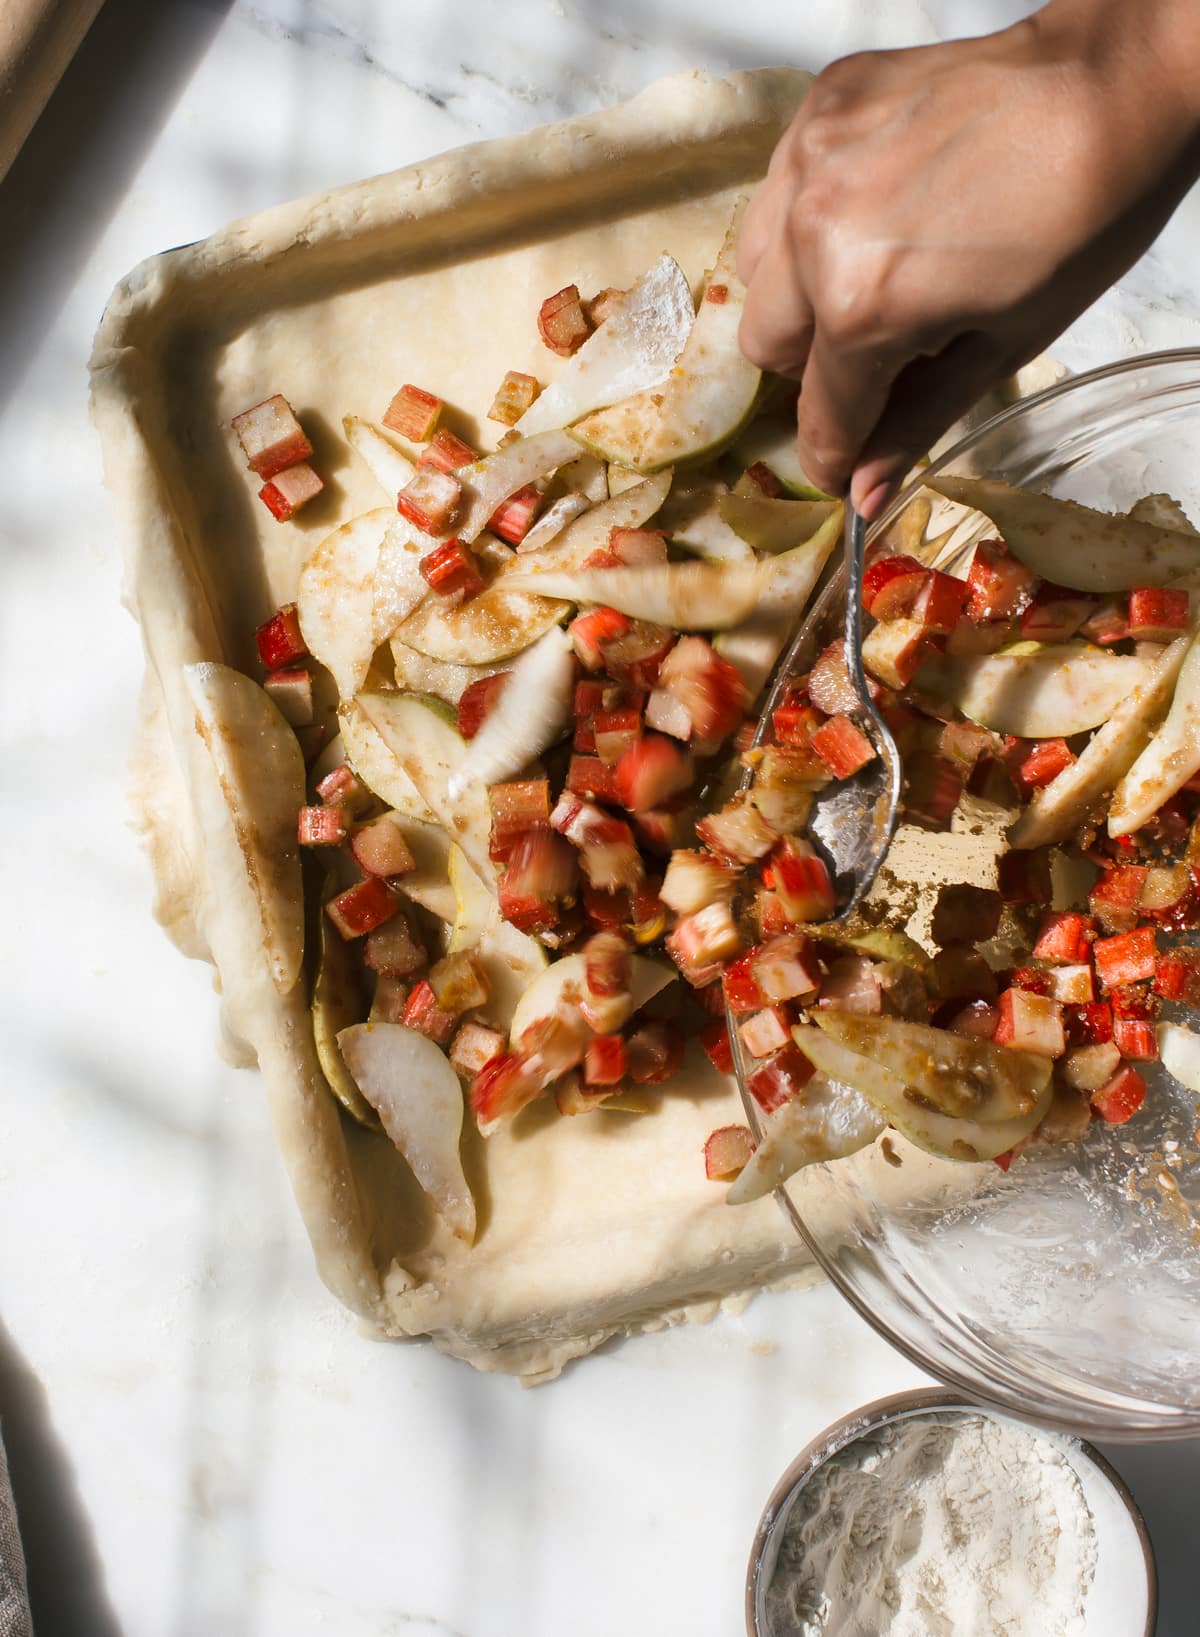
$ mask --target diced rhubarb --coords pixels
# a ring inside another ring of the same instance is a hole
[[[588,1042],[584,1062],[584,1079],[586,1084],[597,1086],[610,1086],[618,1084],[623,1078],[627,1067],[625,1042],[619,1034],[597,1035]]]
[[[739,954],[742,947],[741,937],[728,903],[718,902],[682,919],[666,939],[666,947],[688,981],[699,987],[712,981],[723,964]]]
[[[1099,939],[1092,946],[1097,975],[1108,988],[1154,978],[1157,961],[1157,930],[1152,926],[1142,926],[1115,936]]]
[[[985,942],[994,936],[998,928],[1003,906],[999,892],[969,883],[953,883],[939,887],[931,922],[931,933],[935,942],[944,947],[960,943],[975,945]]]
[[[1105,1001],[1067,1007],[1065,1014],[1065,1022],[1071,1041],[1083,1044],[1100,1044],[1112,1041],[1114,1020],[1111,1005]]]
[[[349,766],[343,763],[332,769],[316,786],[316,792],[323,802],[329,805],[339,805],[354,817],[360,814],[372,804],[373,798],[370,791]]]
[[[1054,986],[1053,974],[1050,970],[1029,966],[1018,966],[1011,971],[1011,987],[1045,997],[1052,997]]]
[[[1021,617],[1020,632],[1022,638],[1048,643],[1060,643],[1068,641],[1095,610],[1094,599],[1044,581]]]
[[[1154,982],[1155,991],[1162,999],[1170,1001],[1192,1000],[1196,974],[1193,965],[1176,954],[1160,957],[1157,965]]]
[[[419,457],[418,466],[433,467],[444,473],[454,474],[477,459],[476,451],[468,444],[447,429],[439,428]]]
[[[516,843],[529,832],[546,828],[550,825],[549,782],[543,779],[511,782],[491,786],[488,793],[492,820],[489,844],[489,856],[496,862],[507,862]]]
[[[1049,854],[1046,847],[1021,851],[1009,851],[1001,855],[997,862],[998,888],[1004,902],[1010,904],[1045,904],[1050,902],[1052,894]]]
[[[895,593],[880,605],[895,612],[877,613],[876,603],[895,582],[904,580],[919,581],[926,567],[917,559],[907,555],[893,555],[880,558],[870,564],[864,571],[862,585],[862,604],[865,611],[877,619],[892,618],[909,612],[912,600],[906,595],[910,589],[914,596],[918,586],[906,587],[904,596],[900,600],[906,606],[895,606],[896,600]]]
[[[699,636],[685,635],[676,642],[662,661],[658,677],[659,686],[668,690],[684,705],[691,719],[695,734],[702,739],[722,739],[738,726],[749,704],[749,696],[740,672],[713,649],[711,644]]]
[[[1189,615],[1189,594],[1185,589],[1161,588],[1136,588],[1129,593],[1128,608],[1128,635],[1135,640],[1169,642],[1186,629]]]
[[[1063,738],[1034,741],[1018,760],[1009,764],[1019,792],[1026,796],[1050,783],[1060,773],[1073,764],[1076,758]]]
[[[1152,1022],[1136,1019],[1114,1019],[1113,1032],[1114,1045],[1125,1059],[1152,1061],[1159,1057],[1156,1029]]]
[[[850,676],[846,660],[844,638],[838,638],[824,649],[818,657],[807,679],[807,695],[812,704],[827,715],[850,712],[858,708],[859,700],[857,689]],[[877,684],[868,676],[867,685],[872,698],[878,698],[880,691]]]
[[[676,1072],[683,1058],[684,1040],[678,1029],[667,1020],[655,1020],[643,1024],[626,1037],[627,1071],[631,1079],[640,1084],[658,1084],[668,1079]]]
[[[1161,1010],[1161,1002],[1152,986],[1144,982],[1137,984],[1121,985],[1114,989],[1109,997],[1114,1019],[1156,1020]]]
[[[1091,1103],[1098,1116],[1109,1124],[1122,1124],[1129,1120],[1144,1104],[1146,1093],[1146,1082],[1134,1067],[1123,1063],[1115,1074],[1097,1091],[1092,1094]]]
[[[397,898],[381,878],[370,877],[334,897],[325,904],[325,912],[343,939],[349,940],[371,932],[395,916],[400,906]]]
[[[516,889],[502,874],[497,885],[497,897],[502,918],[526,934],[533,936],[551,933],[557,926],[559,919],[559,911],[556,905],[548,902],[534,892]]]
[[[515,425],[540,394],[540,386],[536,378],[526,373],[509,370],[505,375],[487,412],[487,418],[510,427]]]
[[[256,630],[255,637],[260,659],[268,671],[289,667],[309,653],[301,631],[296,603],[289,603],[280,608]]]
[[[671,855],[660,891],[661,900],[679,915],[690,915],[716,902],[730,901],[738,884],[737,872],[707,852],[676,850]]]
[[[910,618],[903,618],[876,625],[864,641],[862,654],[865,671],[887,687],[900,691],[907,687],[924,661],[932,651],[930,634],[919,622]]]
[[[655,688],[650,692],[645,713],[645,722],[648,727],[684,741],[692,739],[694,730],[691,716],[683,702],[665,688]]]
[[[929,569],[911,608],[911,616],[932,635],[950,635],[962,613],[969,589],[966,581],[937,570]]]
[[[488,1130],[502,1120],[512,1118],[546,1088],[543,1076],[527,1057],[510,1052],[502,1052],[494,1057],[477,1072],[471,1087],[470,1104],[479,1126]]]
[[[568,627],[576,653],[581,663],[590,671],[600,670],[604,663],[604,649],[607,644],[629,632],[633,623],[628,616],[614,609],[600,606],[578,616]]]
[[[1043,918],[1033,952],[1034,958],[1051,963],[1075,964],[1090,961],[1091,944],[1095,931],[1094,917],[1077,913],[1049,911]]]
[[[596,933],[584,946],[585,984],[590,995],[600,997],[631,993],[632,980],[632,959],[628,941],[619,931],[609,930]]]
[[[590,327],[581,305],[578,287],[572,284],[546,298],[539,309],[537,324],[540,337],[546,346],[560,356],[571,356],[588,338]]]
[[[474,596],[484,588],[484,582],[472,553],[458,538],[452,538],[436,547],[424,556],[419,563],[420,573],[436,594],[445,598]]]
[[[458,478],[433,466],[417,467],[413,476],[397,496],[397,511],[422,532],[432,535],[447,534],[452,527],[461,505],[462,486]]]
[[[999,997],[999,1019],[993,1037],[994,1043],[1052,1058],[1060,1057],[1066,1049],[1061,1006],[1056,1000],[1021,989],[1014,988],[1004,991]]]
[[[921,825],[940,829],[948,825],[962,795],[964,780],[962,767],[935,753],[917,751],[906,760],[904,768],[903,805],[907,818]]]
[[[617,767],[611,767],[594,756],[572,755],[568,767],[567,788],[577,795],[600,801],[619,802],[621,798],[617,778]]]
[[[411,979],[424,970],[427,963],[426,951],[414,934],[405,914],[397,913],[381,927],[369,934],[364,947],[365,963],[382,977]]]
[[[736,1177],[745,1166],[754,1152],[755,1144],[749,1128],[743,1125],[729,1125],[714,1130],[705,1141],[704,1148],[705,1176],[709,1180],[723,1181]]]
[[[528,531],[542,503],[542,495],[534,486],[527,485],[510,496],[499,505],[489,520],[488,527],[492,532],[510,544],[518,546]]]
[[[1122,865],[1106,871],[1089,891],[1089,908],[1103,927],[1108,931],[1129,930],[1134,926],[1139,912],[1141,897],[1148,873],[1147,867],[1142,865]]]
[[[847,779],[876,757],[877,753],[872,743],[847,715],[837,715],[831,717],[812,734],[810,742],[812,748],[825,764],[836,779]]]
[[[629,748],[635,744],[640,736],[641,718],[636,710],[626,708],[609,711],[598,711],[593,718],[593,730],[596,753],[603,762],[614,766]]]
[[[728,962],[720,976],[726,1005],[736,1016],[756,1011],[768,1004],[768,999],[760,987],[752,965],[757,951],[752,950]]]
[[[765,1112],[770,1113],[781,1107],[798,1094],[812,1077],[814,1067],[794,1043],[763,1063],[746,1079],[746,1088]]]
[[[581,847],[580,864],[589,884],[607,891],[630,890],[637,887],[644,874],[644,866],[628,823],[606,814],[601,821],[588,824]]]
[[[1090,964],[1081,963],[1057,966],[1050,970],[1053,997],[1061,1003],[1086,1004],[1093,1002],[1095,998],[1094,976]]]
[[[1120,1052],[1112,1042],[1071,1047],[1061,1063],[1061,1074],[1064,1081],[1074,1089],[1089,1092],[1097,1091],[1110,1079],[1120,1066]]]
[[[312,446],[286,398],[278,393],[232,418],[231,425],[237,436],[250,469],[265,479],[270,479],[287,469],[308,460],[313,452]]]
[[[1196,896],[1192,873],[1185,864],[1168,865],[1152,865],[1148,867],[1139,902],[1139,914],[1169,928],[1194,924],[1191,911]]]
[[[506,894],[513,901],[531,896],[546,906],[573,901],[577,884],[578,861],[576,852],[566,839],[550,829],[532,829],[519,836],[513,843],[506,868],[500,879],[501,906],[503,910]]]
[[[1035,577],[1031,571],[1010,554],[1000,541],[984,540],[977,545],[968,576],[969,593],[966,612],[976,622],[1005,619],[1021,615],[1032,599]]]
[[[505,1037],[501,1032],[472,1020],[461,1023],[454,1037],[449,1053],[450,1062],[460,1076],[472,1081],[489,1061],[504,1051]]]
[[[777,844],[770,857],[773,888],[792,922],[809,922],[823,920],[833,913],[836,903],[833,885],[827,866],[808,843],[796,837],[784,837]]]
[[[787,913],[777,895],[765,887],[760,887],[756,892],[753,905],[753,916],[759,939],[766,940],[781,935],[792,929]]]
[[[373,1023],[379,1022],[401,1024],[408,1001],[411,986],[401,979],[381,974],[376,980],[368,1020]]]
[[[456,1016],[466,1011],[485,1004],[490,992],[490,983],[486,974],[475,957],[467,951],[456,951],[442,957],[429,971],[428,982],[441,1010]]]
[[[617,564],[628,566],[649,566],[667,563],[666,535],[662,530],[639,528],[624,528],[616,527],[609,534],[608,548]]]
[[[945,652],[952,657],[979,656],[993,654],[1017,639],[1017,626],[1014,620],[1001,620],[977,622],[965,615],[959,619],[946,639]]]
[[[287,521],[300,509],[316,497],[325,488],[322,479],[307,463],[301,462],[278,473],[259,490],[259,498],[277,521]]]
[[[604,644],[603,652],[605,665],[610,675],[637,688],[650,689],[656,687],[662,665],[675,643],[675,633],[666,627],[640,620],[632,623],[626,631]]]
[[[264,679],[263,687],[290,726],[299,727],[311,724],[314,718],[312,680],[310,673],[305,668],[290,668],[273,671]]]
[[[416,864],[406,839],[393,814],[386,813],[357,829],[352,836],[350,847],[355,860],[366,874],[383,878],[401,876],[415,870]]]
[[[633,811],[645,811],[660,807],[672,797],[688,788],[694,775],[690,754],[672,740],[658,734],[646,734],[625,751],[615,768],[616,786],[621,804]]]
[[[739,1035],[747,1051],[756,1058],[765,1058],[787,1046],[791,1039],[790,1020],[784,1007],[776,1005],[755,1013],[739,1025]]]
[[[647,877],[632,893],[632,903],[627,928],[637,945],[646,946],[655,943],[662,936],[666,926],[666,910],[658,895],[658,890],[661,884],[655,877]]]
[[[787,933],[773,938],[756,949],[750,951],[747,957],[751,974],[763,996],[769,1001],[811,1000],[821,987],[822,979],[821,969],[807,940],[795,933]]]
[[[879,1015],[883,1009],[882,983],[879,966],[868,957],[860,954],[853,954],[839,957],[833,961],[822,985],[818,1006],[865,1015]]]
[[[297,831],[299,844],[305,846],[335,846],[346,840],[348,833],[348,817],[343,807],[334,806],[306,806],[299,809]]]
[[[807,749],[814,734],[828,718],[815,705],[798,702],[783,702],[772,711],[772,724],[775,738],[781,746],[802,750]]]
[[[1127,639],[1130,635],[1126,613],[1126,604],[1110,599],[1101,602],[1094,612],[1085,619],[1080,628],[1080,634],[1088,640],[1099,645],[1110,646]]]
[[[509,672],[503,671],[488,677],[478,679],[467,686],[459,698],[457,709],[457,724],[460,735],[467,740],[474,738],[497,704],[501,693],[508,679]]]
[[[627,890],[611,890],[594,887],[590,882],[584,882],[581,895],[584,912],[589,922],[598,929],[614,928],[626,925],[631,913],[631,897]]]
[[[752,484],[758,493],[768,498],[781,498],[784,492],[782,484],[774,472],[763,461],[757,461],[746,469],[742,476],[742,481]]]
[[[751,863],[769,853],[779,839],[779,833],[749,800],[742,796],[730,800],[721,810],[696,823],[697,838],[707,847],[722,857],[737,863]]]
[[[733,1058],[728,1026],[723,1020],[717,1019],[703,1028],[699,1035],[700,1044],[718,1072],[728,1075],[733,1073]]]
[[[394,396],[382,417],[384,425],[410,441],[424,443],[432,438],[444,406],[441,399],[411,384],[404,384]]]

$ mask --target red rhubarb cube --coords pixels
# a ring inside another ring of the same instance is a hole
[[[623,1078],[627,1067],[627,1056],[625,1042],[619,1034],[593,1036],[588,1042],[584,1060],[584,1079],[586,1084],[610,1086],[618,1084]]]
[[[835,779],[847,779],[874,759],[877,753],[872,743],[847,715],[834,715],[814,731],[810,740],[811,747],[825,764]]]
[[[351,852],[360,868],[369,875],[385,878],[411,873],[417,866],[402,830],[391,813],[386,813],[355,830],[351,842]]]
[[[578,287],[572,283],[543,301],[538,313],[537,326],[542,340],[548,348],[561,356],[571,356],[587,339],[591,329],[582,308]]]
[[[299,844],[305,846],[335,846],[346,840],[348,833],[347,813],[340,806],[306,806],[299,809],[297,830]]]
[[[997,540],[983,540],[976,548],[968,576],[969,591],[966,612],[976,622],[1008,619],[1021,614],[1032,600],[1035,576]]]
[[[808,843],[796,837],[783,837],[771,853],[772,886],[792,922],[808,922],[824,920],[833,913],[836,903],[833,885],[827,866]]]
[[[397,497],[397,511],[422,532],[432,535],[446,534],[451,529],[460,509],[463,488],[458,478],[433,466],[419,467]]]
[[[459,539],[455,538],[442,543],[426,554],[419,562],[420,573],[436,594],[445,598],[474,596],[484,588],[484,582],[472,553]]]
[[[1066,1049],[1061,1006],[1056,1000],[1018,988],[1009,988],[998,997],[999,1019],[992,1038],[994,1043],[1052,1058],[1060,1057]]]
[[[926,570],[926,576],[912,606],[912,617],[932,635],[948,635],[953,631],[962,612],[969,588],[966,581],[937,570]]]
[[[1129,1120],[1140,1108],[1145,1101],[1146,1083],[1140,1074],[1128,1064],[1122,1064],[1109,1081],[1091,1096],[1092,1107],[1101,1119],[1111,1124],[1122,1124]]]
[[[492,532],[511,545],[519,545],[528,531],[542,503],[542,494],[531,485],[527,485],[510,496],[499,505],[489,520],[488,527]]]
[[[581,663],[590,671],[598,670],[604,665],[606,645],[629,632],[634,624],[628,616],[614,609],[600,606],[576,617],[568,627],[575,651]]]
[[[746,1080],[747,1089],[762,1109],[768,1113],[775,1111],[798,1094],[812,1077],[814,1067],[794,1043],[760,1065]]]
[[[454,474],[477,459],[476,450],[445,428],[439,428],[419,457],[418,466],[431,466],[444,473]]]
[[[411,384],[405,384],[395,395],[382,417],[384,425],[413,442],[425,442],[432,438],[444,406],[441,399]]]
[[[1128,633],[1132,639],[1166,642],[1181,634],[1187,627],[1189,611],[1189,595],[1185,589],[1159,588],[1138,588],[1130,591],[1128,603]]]
[[[1077,913],[1050,911],[1044,916],[1033,951],[1034,958],[1051,963],[1074,964],[1086,962],[1090,959],[1092,938],[1096,929],[1093,917]]]
[[[615,768],[616,788],[622,805],[633,811],[646,811],[660,807],[692,784],[693,768],[689,753],[672,740],[658,734],[647,734],[638,740],[623,753]]]
[[[726,1180],[735,1176],[745,1167],[754,1151],[754,1140],[749,1128],[743,1125],[731,1125],[715,1129],[706,1140],[704,1147],[705,1175],[710,1180]]]
[[[1157,930],[1151,926],[1143,926],[1114,936],[1097,940],[1092,947],[1097,974],[1108,988],[1154,978],[1157,962]]]
[[[514,426],[540,394],[540,387],[536,378],[526,373],[509,370],[505,375],[486,414],[488,418],[508,426]]]
[[[723,1020],[715,1020],[702,1029],[699,1036],[701,1046],[718,1072],[728,1075],[733,1073],[733,1064],[732,1051],[728,1026]]]
[[[287,468],[268,481],[259,491],[259,497],[277,521],[286,521],[318,495],[324,487],[322,479],[308,464],[303,462]]]
[[[1033,742],[1010,767],[1019,792],[1025,796],[1047,785],[1063,771],[1072,765],[1076,759],[1063,737]]]
[[[1022,638],[1047,643],[1060,643],[1068,641],[1095,610],[1094,599],[1044,581],[1021,618],[1020,633]]]
[[[260,659],[268,671],[289,667],[308,654],[308,648],[300,629],[297,604],[291,603],[282,607],[257,629],[255,637]]]
[[[457,709],[457,724],[460,735],[469,740],[475,736],[496,706],[509,674],[506,670],[487,677],[478,679],[467,686],[459,698]]]
[[[231,425],[238,438],[250,469],[265,479],[270,479],[289,468],[307,461],[314,451],[285,396],[276,394],[233,418]]]
[[[325,912],[343,939],[350,940],[371,932],[394,916],[399,908],[399,900],[382,879],[370,877],[337,895],[325,904]]]
[[[1156,1028],[1152,1022],[1133,1018],[1114,1019],[1113,1030],[1113,1041],[1123,1058],[1148,1061],[1155,1060],[1159,1057]]]
[[[894,618],[909,612],[921,578],[926,571],[924,564],[909,555],[893,555],[880,558],[870,564],[864,571],[862,585],[862,603],[864,610],[876,618]],[[896,581],[916,582],[904,589],[904,594],[900,599],[904,606],[895,606],[895,596],[880,603],[880,607],[890,610],[885,613],[878,613],[876,603]]]
[[[747,1014],[762,1009],[767,1003],[767,998],[759,984],[752,965],[757,951],[750,951],[727,963],[721,977],[725,1002],[731,1012],[737,1015]]]

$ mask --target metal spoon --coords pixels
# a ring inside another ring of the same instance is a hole
[[[844,600],[845,662],[858,702],[848,713],[875,747],[877,755],[850,779],[834,781],[816,793],[806,830],[829,864],[838,900],[837,921],[850,915],[870,891],[894,835],[898,819],[901,788],[901,760],[893,737],[870,698],[863,668],[861,593],[866,524],[848,500],[846,504],[843,569],[830,583],[798,633],[780,671],[755,742],[764,739],[771,712],[790,677],[807,673],[829,640],[838,602]]]

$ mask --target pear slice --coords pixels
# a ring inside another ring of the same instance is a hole
[[[1163,722],[1117,786],[1109,809],[1108,832],[1113,837],[1135,832],[1200,769],[1200,633],[1193,636],[1181,661],[1170,707]]]
[[[448,881],[454,892],[455,909],[447,947],[448,953],[473,950],[477,947],[497,908],[496,896],[484,885],[460,848],[452,843],[449,847],[446,864]]]
[[[351,446],[388,497],[393,507],[400,490],[406,486],[416,471],[416,466],[412,459],[394,443],[386,433],[372,423],[356,416],[348,415],[343,418],[343,430]]]
[[[1180,636],[1151,661],[1147,675],[1118,706],[1106,723],[1092,736],[1077,758],[1042,789],[1037,789],[1008,832],[1008,845],[1015,849],[1028,849],[1065,839],[1081,824],[1102,797],[1115,789],[1146,749],[1170,704],[1188,648],[1189,637]]]
[[[277,991],[286,996],[294,987],[301,971],[304,947],[304,916],[299,847],[296,836],[296,813],[305,801],[305,765],[295,734],[264,690],[250,678],[222,664],[200,663],[183,667],[183,681],[193,709],[197,739],[206,754],[224,805],[224,813],[210,815],[214,823],[221,817],[231,826],[255,911],[265,957]],[[232,882],[209,880],[208,893],[221,896],[234,891]]]
[[[435,815],[395,755],[357,703],[352,700],[339,705],[338,714],[345,760],[373,793],[399,814],[432,824],[437,822]]]
[[[485,884],[493,884],[497,870],[488,855],[490,812],[486,786],[477,783],[451,794],[451,781],[461,767],[468,747],[458,732],[453,712],[442,701],[421,695],[377,692],[359,694],[356,702],[444,828],[460,848]]]
[[[514,1011],[510,1032],[513,1044],[518,1047],[530,1028],[564,1008],[574,1005],[584,992],[585,978],[585,957],[581,954],[571,954],[556,960],[526,989]],[[634,954],[632,958],[632,975],[633,1013],[638,1011],[677,977],[675,969],[662,962]]]
[[[1192,1030],[1174,1023],[1164,1022],[1157,1026],[1157,1038],[1162,1065],[1171,1076],[1189,1091],[1200,1094],[1200,1036]]]
[[[469,1244],[473,1241],[476,1227],[475,1205],[463,1168],[460,1151],[464,1104],[461,1085],[444,1052],[430,1038],[399,1024],[367,1023],[346,1028],[338,1034],[337,1044],[365,1100],[377,1110],[385,1132],[404,1157],[417,1180],[456,1237]]]
[[[829,501],[833,498],[811,483],[800,464],[797,447],[797,430],[794,416],[757,416],[734,442],[732,452],[746,469],[757,463],[765,464],[792,498],[816,501]]]
[[[841,538],[842,510],[840,504],[810,539],[775,560],[768,590],[771,594],[771,606],[757,608],[745,621],[714,636],[714,648],[738,668],[752,697],[757,697],[768,680],[785,646],[795,633],[797,615],[805,608],[829,557]]]
[[[473,683],[495,673],[500,667],[499,661],[484,665],[460,665],[432,659],[394,638],[391,645],[396,685],[402,691],[422,693],[438,697],[455,706],[465,689]]]
[[[382,542],[395,514],[384,507],[356,516],[334,530],[313,551],[300,574],[297,592],[298,621],[309,650],[331,673],[342,699],[350,698],[364,682],[377,644],[374,616],[375,576]]]
[[[811,537],[840,506],[836,500],[800,500],[729,494],[719,502],[719,511],[724,522],[756,551],[777,554],[791,549]]]
[[[543,549],[556,542],[568,525],[585,512],[595,503],[579,492],[570,492],[562,495],[545,508],[521,541],[519,549],[522,555]]]
[[[742,622],[756,606],[769,577],[758,561],[714,563],[694,561],[643,566],[584,569],[564,572],[551,569],[518,570],[507,582],[525,591],[536,591],[575,603],[602,604],[641,619],[683,630],[723,629]]]
[[[543,478],[578,457],[578,445],[564,431],[553,429],[520,439],[461,469],[457,475],[463,485],[465,505],[454,534],[470,543],[482,532],[499,506],[518,490]]]
[[[1182,574],[1200,568],[1200,537],[1192,532],[1166,528],[1133,518],[1096,511],[1078,504],[1015,488],[1001,482],[943,475],[925,479],[930,488],[953,500],[982,512],[993,521],[1011,552],[1037,575],[1056,584],[1083,591],[1102,593],[1121,592],[1137,586],[1162,586]]]
[[[836,1082],[859,1091],[909,1142],[939,1157],[966,1162],[987,1161],[1007,1151],[1038,1126],[1048,1109],[1054,1093],[1048,1063],[1044,1063],[1046,1083],[1033,1096],[1028,1109],[1004,1119],[987,1122],[974,1118],[950,1116],[931,1107],[911,1091],[902,1078],[881,1063],[856,1052],[819,1030],[801,1026],[792,1030],[798,1046],[823,1073]]]
[[[763,1135],[750,1160],[728,1190],[726,1203],[737,1206],[764,1197],[805,1166],[845,1157],[869,1145],[885,1130],[887,1121],[868,1100],[846,1083],[833,1084],[823,1075],[814,1076],[800,1094],[763,1120]]]
[[[749,561],[753,554],[746,542],[723,518],[720,508],[728,493],[727,486],[716,478],[700,476],[684,482],[677,481],[661,511],[658,525],[666,530],[672,543],[695,556],[711,561]]]
[[[570,429],[584,447],[606,460],[647,473],[714,454],[734,437],[753,412],[762,372],[741,355],[737,337],[746,292],[736,275],[736,238],[745,200],[741,199],[736,208],[687,341],[665,381],[585,418]]]
[[[395,516],[389,521],[380,544],[373,580],[371,630],[372,651],[387,640],[400,623],[430,595],[430,588],[420,571],[421,560],[431,547],[430,537],[422,535],[402,517]]]
[[[548,429],[568,426],[593,410],[601,409],[662,382],[685,345],[695,317],[691,292],[686,276],[672,257],[664,254],[629,290],[618,308],[589,338],[516,424],[523,437]]]
[[[637,529],[649,523],[667,500],[672,487],[672,472],[663,472],[647,478],[637,477],[631,485],[609,499],[596,504],[565,527],[550,545],[537,551],[521,552],[511,566],[511,572],[524,572],[544,566],[564,570],[578,569],[596,551],[605,547],[614,528]]]
[[[1031,738],[1069,737],[1107,722],[1124,699],[1147,680],[1151,663],[1137,656],[1115,654],[1083,644],[1051,644],[1029,652],[1005,651],[992,655],[935,659],[920,668],[915,685],[954,706],[970,719],[997,732]]]
[[[334,1096],[359,1124],[378,1131],[380,1123],[376,1110],[362,1095],[342,1056],[337,1040],[339,1032],[363,1021],[368,1009],[361,981],[361,969],[352,948],[338,936],[325,914],[318,913],[319,961],[312,1002],[314,1040],[321,1068]]]
[[[1129,510],[1128,516],[1137,521],[1147,523],[1157,528],[1195,535],[1197,532],[1181,503],[1167,493],[1154,493],[1140,497]]]
[[[489,997],[477,1014],[487,1024],[508,1031],[524,993],[548,970],[549,963],[545,948],[537,941],[500,917],[498,906],[494,906],[492,915],[481,934],[474,954],[490,984]]]
[[[555,626],[518,658],[488,716],[469,744],[461,764],[450,780],[449,793],[454,798],[473,780],[489,786],[513,777],[556,742],[571,719],[577,665],[570,635]]]
[[[871,1060],[871,1067],[903,1084],[909,1097],[918,1097],[938,1111],[957,1119],[971,1118],[982,1123],[1005,1121],[1028,1114],[1051,1081],[1052,1064],[1048,1059],[921,1024],[830,1009],[812,1014],[820,1030],[851,1051]],[[851,1082],[879,1105],[879,1100],[864,1082]],[[828,1073],[825,1063],[811,1059]]]

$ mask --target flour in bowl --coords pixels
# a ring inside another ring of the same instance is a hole
[[[1085,1606],[1098,1561],[1093,1518],[1078,1475],[1059,1440],[1011,1422],[969,1412],[903,1418],[858,1438],[819,1467],[797,1495],[781,1527],[777,1556],[765,1596],[765,1637],[985,1637],[1083,1637]]]

